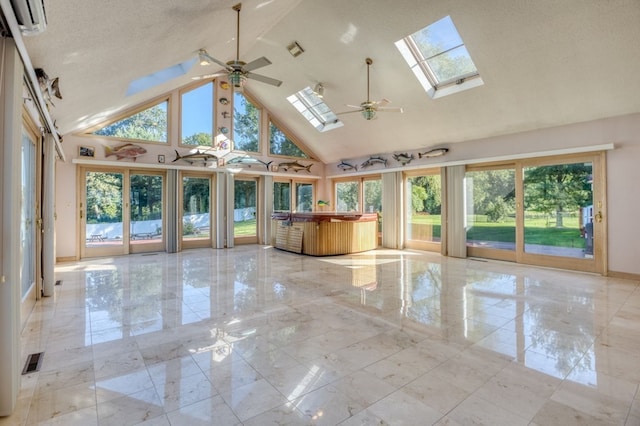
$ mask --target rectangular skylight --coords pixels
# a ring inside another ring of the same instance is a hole
[[[306,120],[320,132],[325,132],[342,126],[344,125],[318,95],[309,87],[307,87],[288,97],[287,99],[297,111],[301,113]]]
[[[424,88],[431,97],[435,98],[482,85],[482,79],[450,17],[446,16],[438,21],[396,42],[396,46]]]

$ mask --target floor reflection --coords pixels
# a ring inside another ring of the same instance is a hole
[[[39,301],[22,338],[24,353],[46,351],[42,371],[25,377],[17,415],[0,420],[3,424],[36,424],[52,419],[63,424],[135,424],[149,419],[160,424],[266,424],[270,422],[298,424],[330,424],[413,423],[418,412],[422,423],[565,424],[578,416],[588,424],[637,424],[640,419],[639,385],[640,345],[640,290],[636,282],[501,263],[448,258],[424,252],[385,250],[317,259],[258,246],[243,246],[225,250],[196,249],[174,254],[140,255],[90,260],[58,266],[56,296]]]

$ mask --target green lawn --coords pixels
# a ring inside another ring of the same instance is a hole
[[[256,235],[256,219],[249,220],[237,222],[234,222],[234,236],[251,236]]]
[[[584,248],[585,241],[580,234],[577,217],[569,217],[564,219],[562,228],[556,228],[554,222],[544,217],[537,218],[526,218],[525,223],[525,244],[537,244],[551,246]],[[471,240],[515,243],[515,219],[511,218],[499,223],[486,221],[486,217],[477,215],[472,227],[467,230],[467,238]],[[433,237],[441,237],[441,219],[439,215],[417,215],[412,216],[411,224],[432,225]]]

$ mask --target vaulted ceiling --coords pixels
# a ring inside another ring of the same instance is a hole
[[[274,63],[255,72],[284,81],[279,88],[249,80],[246,89],[325,162],[384,152],[418,149],[625,114],[640,112],[640,0],[539,0],[535,1],[491,0],[243,0],[241,18],[240,59],[248,62],[264,55]],[[194,57],[202,47],[213,57],[226,61],[235,59],[236,12],[231,9],[238,0],[74,0],[58,1],[44,0],[49,23],[45,33],[24,39],[34,66],[44,68],[50,77],[58,77],[64,100],[57,100],[51,112],[62,134],[75,132],[126,108],[191,82],[193,76],[220,71],[219,65],[194,66],[188,74],[127,98],[126,93],[130,81]],[[451,16],[484,81],[483,86],[434,100],[427,96],[393,43],[447,15]],[[366,99],[366,57],[371,57],[371,99],[389,98],[394,106],[403,106],[404,114],[381,113],[376,120],[366,121],[358,113],[341,116],[344,126],[321,134],[285,100],[290,94],[321,81],[325,87],[325,102],[336,112],[347,110],[345,104],[358,104]],[[296,40],[306,51],[295,59],[285,47]]]

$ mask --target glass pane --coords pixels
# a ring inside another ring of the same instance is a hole
[[[205,239],[210,239],[210,179],[206,178],[187,177],[183,177],[183,217],[182,238],[186,240]]]
[[[276,126],[270,121],[270,138],[269,142],[270,150],[270,154],[294,157],[299,158],[308,158],[308,156]]]
[[[234,237],[253,236],[257,235],[256,209],[257,203],[257,182],[253,180],[234,180],[234,190]]]
[[[273,211],[290,211],[290,182],[274,182],[274,200]]]
[[[86,172],[86,226],[85,230],[86,240],[86,247],[123,246],[123,222],[122,211],[123,201],[122,197],[123,189],[123,175],[119,173],[97,172]]]
[[[578,258],[593,257],[593,214],[592,163],[576,163],[524,168],[524,226],[525,252],[531,253]]]
[[[336,211],[341,212],[359,211],[359,181],[353,181],[351,182],[340,182],[336,183]]]
[[[466,49],[463,45],[459,47],[427,60],[429,67],[440,84],[449,80],[453,80],[469,74],[474,74],[477,70]]]
[[[214,86],[212,81],[195,89],[182,94],[181,101],[181,143],[185,145],[196,146],[213,146],[213,124]]]
[[[242,93],[236,92],[234,96],[233,136],[234,150],[239,150],[253,152],[259,152],[259,138],[260,116],[260,110],[247,99]]]
[[[36,243],[35,197],[36,192],[35,167],[35,146],[32,142],[28,134],[23,129],[21,156],[22,165],[21,188],[21,227],[20,231],[21,243],[20,257],[21,269],[21,278],[22,282],[21,295],[25,296],[35,282],[35,260],[34,256]]]
[[[466,224],[467,246],[490,248],[514,251],[516,230],[515,225],[515,169],[510,169],[496,170],[467,172],[465,180],[466,202]]]
[[[439,173],[438,175],[425,175],[409,177],[406,182],[406,194],[407,206],[406,210],[408,215],[407,222],[406,236],[407,240],[431,242],[440,242],[441,238],[441,210],[442,206],[441,191],[441,181]]]
[[[162,242],[162,224],[163,202],[162,198],[163,190],[163,180],[162,176],[154,175],[131,175],[130,190],[130,239],[131,244],[144,244]]]
[[[414,41],[422,54],[425,58],[429,58],[438,54],[456,47],[462,45],[463,43],[450,17],[451,16],[447,16],[411,35]]]
[[[381,183],[382,184],[381,178],[376,180],[364,180],[364,212],[371,213],[378,212],[379,214],[382,210]]]
[[[107,136],[126,139],[132,139],[161,142],[167,142],[167,116],[168,100],[144,110],[136,113],[123,119],[108,125],[94,132],[95,135]]]
[[[295,183],[296,193],[296,212],[312,212],[314,203],[313,198],[313,183]]]
[[[364,180],[364,211],[368,213],[378,213],[378,235],[381,236],[382,228],[382,195],[381,197],[382,182],[381,178],[376,180]]]

